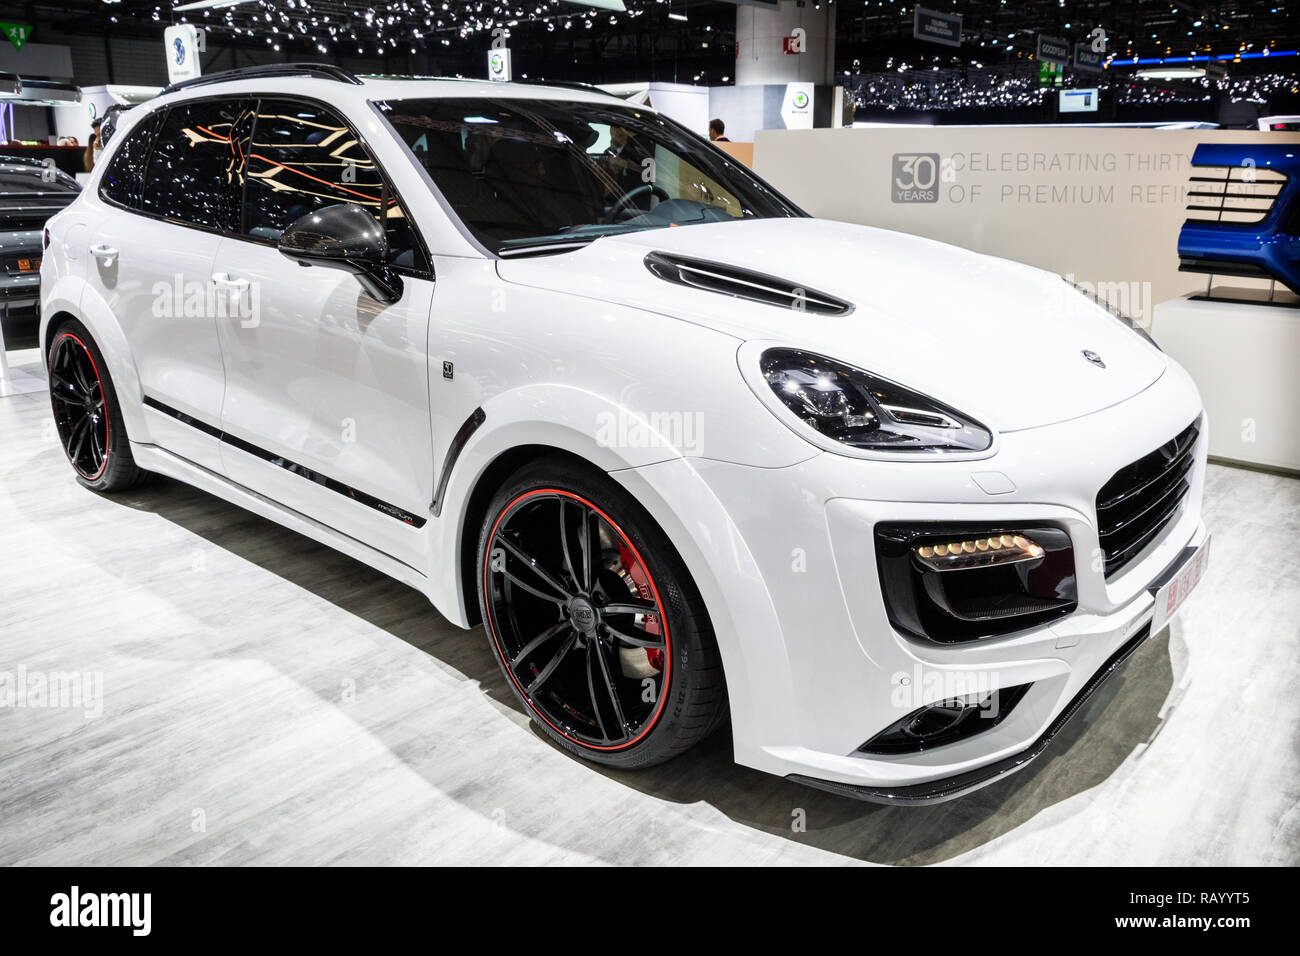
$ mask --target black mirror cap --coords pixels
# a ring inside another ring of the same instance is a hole
[[[375,216],[358,204],[340,203],[308,213],[293,222],[282,234],[278,242],[278,251],[301,264],[336,268],[354,274],[369,294],[381,302],[390,303],[401,297],[402,281],[388,266],[388,243],[386,233]]]
[[[376,217],[361,206],[349,203],[340,203],[308,213],[293,222],[281,235],[278,245],[280,253],[294,259],[320,265],[335,264],[339,267],[359,271],[385,265],[387,258],[387,238]]]

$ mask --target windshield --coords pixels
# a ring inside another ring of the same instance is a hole
[[[436,99],[393,101],[384,106],[388,119],[470,232],[490,251],[503,256],[565,251],[605,235],[734,219],[792,217],[804,214],[734,160],[670,120],[649,110],[605,104],[514,99]]]

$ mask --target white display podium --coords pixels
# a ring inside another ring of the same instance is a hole
[[[1155,305],[1151,332],[1162,348],[1188,370],[1200,390],[1209,418],[1209,455],[1227,460],[1300,473],[1300,298],[1282,289],[1271,294],[1267,289],[1215,287],[1209,296],[1198,292]]]

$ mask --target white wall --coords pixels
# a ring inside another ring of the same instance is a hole
[[[656,82],[649,85],[650,105],[700,135],[707,136],[708,124],[711,117],[709,113],[709,88],[684,84],[662,83]]]
[[[825,3],[818,9],[810,2],[799,3],[795,0],[782,0],[778,10],[742,5],[737,7],[736,31],[737,49],[735,81],[737,85],[776,84],[807,82],[823,85],[832,83],[836,14],[834,4]],[[784,39],[792,35],[795,28],[803,28],[806,37],[805,52],[800,54],[785,54]]]
[[[1300,142],[1300,133],[1063,127],[896,127],[877,129],[762,130],[756,134],[754,170],[814,215],[898,230],[1021,261],[1090,282],[1132,284],[1140,300],[1131,307],[1149,322],[1153,304],[1204,286],[1206,277],[1178,272],[1177,236],[1185,215],[1191,156],[1198,142],[1266,143]],[[941,174],[935,202],[896,202],[893,190],[895,155],[936,155]]]

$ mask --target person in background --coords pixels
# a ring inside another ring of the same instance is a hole
[[[85,172],[91,172],[100,152],[99,132],[102,120],[97,118],[92,124],[92,130],[85,150],[83,163]]]
[[[719,118],[713,118],[709,124],[709,139],[713,142],[731,142],[725,135],[725,123]]]
[[[610,144],[602,156],[603,163],[614,176],[623,195],[641,187],[650,181],[643,178],[645,160],[650,156],[648,152],[632,133],[623,127],[610,126]]]

